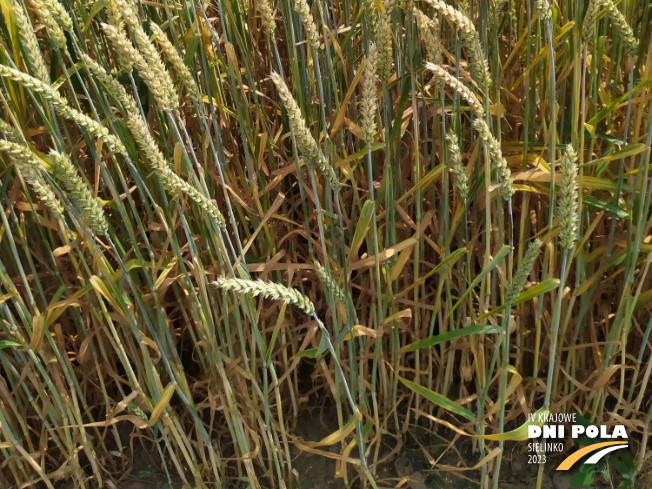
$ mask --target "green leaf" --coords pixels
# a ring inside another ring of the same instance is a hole
[[[0,351],[1,349],[17,347],[21,346],[21,344],[17,342],[10,340],[1,340],[0,343]]]
[[[606,211],[619,218],[627,218],[629,215],[629,213],[615,204],[607,202],[603,200],[593,196],[589,195],[583,195],[582,199],[585,204],[596,209]]]
[[[375,206],[373,201],[368,200],[364,204],[359,217],[350,247],[349,259],[356,254],[367,232],[372,220]]]
[[[463,328],[436,335],[407,345],[400,349],[403,352],[409,352],[425,348],[434,346],[443,342],[450,341],[465,336],[474,335],[495,333],[499,332],[501,328],[499,326],[485,325],[477,325]]]
[[[397,375],[398,380],[416,393],[429,400],[440,407],[465,418],[470,421],[474,421],[475,419],[473,412],[463,407],[456,404],[452,401],[445,397],[428,389]]]
[[[450,309],[449,314],[451,314],[460,304],[465,297],[470,294],[474,287],[478,285],[508,254],[510,250],[510,246],[504,245],[499,251],[494,258],[485,269],[483,269],[477,277],[473,281],[470,285],[460,297],[453,307]]]

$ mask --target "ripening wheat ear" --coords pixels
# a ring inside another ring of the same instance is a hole
[[[109,92],[124,108],[129,113],[138,113],[139,109],[136,102],[131,95],[129,95],[123,85],[113,78],[106,70],[90,57],[84,53],[81,53],[81,59],[93,75],[107,88]]]
[[[222,229],[226,227],[226,223],[222,214],[214,203],[187,182],[183,180],[171,170],[163,155],[160,151],[147,126],[138,113],[135,113],[130,115],[127,121],[127,125],[134,138],[159,177],[164,187],[170,194],[174,195],[178,192],[185,194],[192,200]]]
[[[542,245],[541,241],[537,238],[529,245],[527,250],[517,271],[507,289],[505,295],[504,303],[506,304],[513,305],[521,291],[540,252],[541,245]]]
[[[513,195],[515,191],[513,187],[513,180],[511,176],[511,172],[508,167],[507,162],[502,153],[500,144],[493,135],[490,130],[488,125],[484,119],[476,118],[472,124],[474,128],[478,133],[488,148],[491,159],[496,170],[498,182],[501,186],[501,192],[503,199],[507,200]]]
[[[120,55],[120,59],[125,59],[134,66],[147,85],[156,101],[164,111],[178,109],[178,99],[171,79],[156,50],[138,22],[134,22],[133,15],[125,17],[125,19],[133,31],[141,51],[136,50],[123,31],[119,31],[114,25],[100,24],[106,36]]]
[[[560,167],[561,176],[559,184],[560,195],[557,207],[559,231],[559,243],[561,247],[565,249],[572,248],[577,238],[578,222],[578,188],[577,177],[578,171],[577,160],[578,156],[573,147],[569,143],[561,160]]]
[[[439,22],[436,16],[432,19],[431,19],[421,11],[415,8],[414,8],[413,12],[417,20],[417,24],[425,45],[427,56],[427,60],[437,65],[442,65],[442,54],[439,36]],[[439,90],[443,90],[444,86],[444,81],[438,78],[437,87]]]
[[[0,134],[4,135],[4,136],[8,141],[19,144],[25,144],[24,138],[20,132],[12,126],[5,121],[0,118]]]
[[[259,13],[261,18],[261,22],[267,34],[271,38],[273,38],[276,30],[276,25],[273,13],[273,9],[271,5],[270,0],[255,0],[255,8]]]
[[[30,21],[22,6],[15,1],[12,5],[20,38],[34,73],[35,77],[45,83],[49,83],[49,77],[48,70],[39,47],[37,39]]]
[[[477,82],[483,87],[489,87],[491,80],[491,76],[488,63],[481,45],[479,35],[472,21],[465,14],[449,5],[442,0],[426,0],[426,2],[438,11],[451,22],[457,26],[460,30],[464,45],[468,53],[473,75]]]
[[[478,118],[482,118],[485,112],[482,104],[475,94],[468,89],[461,81],[451,75],[443,68],[430,62],[426,62],[426,68],[434,74],[438,78],[455,90],[460,96],[463,99],[467,102]]]
[[[72,31],[72,22],[69,16],[63,7],[55,0],[29,0],[33,7],[39,20],[44,26],[49,38],[55,43],[60,50],[67,52],[66,39],[63,28],[67,31]],[[59,20],[61,20],[63,25],[60,26]]]
[[[468,181],[462,159],[461,151],[459,145],[459,141],[457,135],[451,129],[446,136],[452,169],[454,177],[454,184],[463,203],[466,203],[469,191],[468,186]]]
[[[319,33],[313,17],[307,0],[294,0],[294,9],[299,16],[305,31],[305,35],[313,50],[318,50],[320,45],[319,38]]]
[[[313,170],[315,166],[321,171],[331,188],[337,193],[341,187],[333,168],[329,163],[310,132],[302,115],[299,107],[286,84],[277,73],[273,72],[270,76],[276,87],[281,101],[287,112],[291,127],[296,139],[297,145],[309,170]]]
[[[256,296],[261,296],[275,300],[279,300],[289,305],[294,305],[311,316],[315,314],[314,306],[310,299],[296,290],[279,284],[266,282],[259,280],[247,280],[243,279],[219,277],[213,284],[222,289],[245,295]]]
[[[155,22],[150,22],[150,26],[154,34],[156,41],[161,48],[165,58],[171,65],[178,78],[190,95],[197,106],[201,106],[202,99],[201,94],[193,76],[183,60],[180,56],[176,49],[159,26]]]
[[[93,119],[82,113],[68,106],[66,100],[55,90],[48,84],[27,74],[4,65],[0,65],[0,76],[13,80],[37,93],[41,94],[54,108],[61,116],[74,122],[85,129],[91,134],[97,137],[105,143],[112,152],[127,155],[125,147],[119,139],[109,133],[108,129]]]
[[[40,200],[50,211],[57,218],[62,219],[64,212],[63,207],[54,193],[52,189],[41,173],[40,166],[40,162],[36,155],[25,145],[5,140],[0,140],[0,152],[7,154],[21,174],[26,183],[32,188]]]
[[[59,177],[63,182],[70,195],[71,201],[82,217],[97,234],[104,235],[108,230],[108,223],[104,213],[97,200],[92,194],[89,189],[68,157],[53,150],[49,156],[53,164],[55,175]]]
[[[378,81],[377,66],[378,54],[375,44],[371,43],[366,61],[367,63],[365,68],[360,107],[360,116],[363,139],[369,147],[375,139],[377,128],[376,122],[377,106],[377,87]]]
[[[584,43],[589,43],[593,38],[597,22],[597,14],[599,10],[601,4],[601,0],[590,0],[587,9],[583,22],[583,31],[582,35]]]
[[[375,40],[378,52],[378,72],[382,81],[387,82],[393,73],[394,60],[393,55],[393,44],[391,20],[392,12],[395,4],[395,0],[384,0],[382,12],[380,14],[376,30]]]
[[[547,21],[552,19],[552,11],[551,6],[549,0],[536,0],[536,8],[542,21]]]

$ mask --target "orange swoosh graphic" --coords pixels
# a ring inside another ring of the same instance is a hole
[[[612,442],[604,442],[590,445],[579,450],[570,455],[560,464],[556,470],[567,470],[571,468],[579,459],[590,453],[605,447],[616,445],[627,445],[627,442],[619,441]]]

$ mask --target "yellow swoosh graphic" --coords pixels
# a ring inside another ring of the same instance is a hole
[[[579,459],[590,453],[605,447],[616,445],[627,445],[627,443],[622,441],[616,441],[614,442],[604,442],[590,445],[579,450],[575,452],[570,455],[560,464],[556,470],[567,470],[571,468]]]

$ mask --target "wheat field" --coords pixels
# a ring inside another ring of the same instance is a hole
[[[145,452],[159,488],[273,488],[398,487],[520,488],[605,487],[624,489],[652,487],[652,274],[651,148],[652,144],[652,4],[643,0],[452,0],[35,0],[0,0],[0,487],[135,489],[141,473],[135,460]],[[529,415],[572,412],[587,424],[626,427],[629,445],[594,466],[582,466],[561,486],[554,470],[560,460],[588,440],[570,441],[561,453],[524,468]],[[301,427],[328,418],[328,433],[319,436]],[[304,469],[306,457],[327,464],[324,473]],[[411,470],[400,470],[398,460],[408,460]]]

